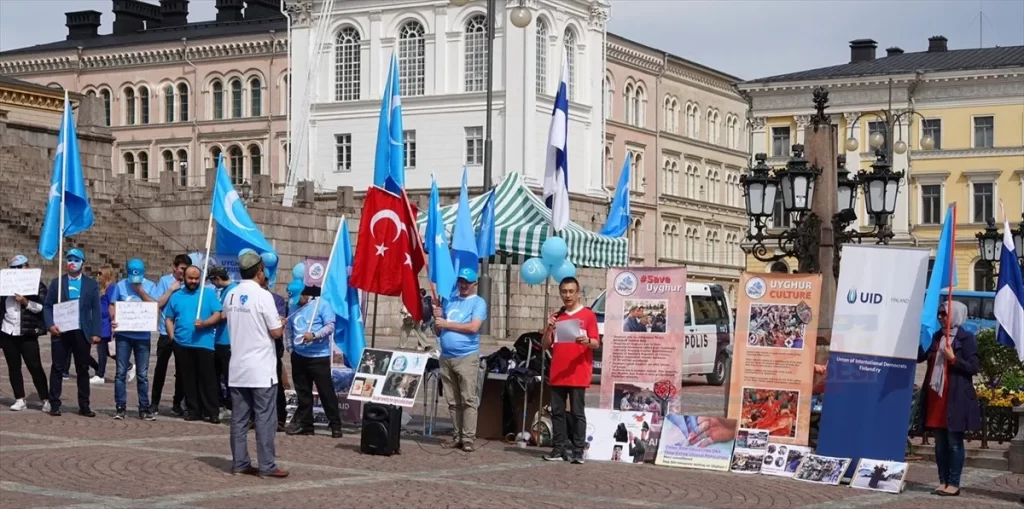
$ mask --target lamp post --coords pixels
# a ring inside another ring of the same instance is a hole
[[[986,264],[987,273],[986,282],[991,283],[991,287],[986,286],[986,290],[991,291],[995,289],[996,281],[998,274],[995,270],[996,264],[1000,262],[1004,233],[997,230],[994,218],[987,218],[985,229],[975,235],[977,242],[980,261]],[[1022,214],[1022,221],[1016,229],[1010,231],[1018,263],[1024,272],[1024,254],[1022,254],[1022,243],[1024,243],[1024,214]]]
[[[885,159],[891,163],[894,154],[901,155],[906,153],[909,147],[907,143],[900,138],[893,144],[897,126],[901,127],[903,122],[909,123],[915,114],[925,121],[925,116],[911,109],[901,110],[894,110],[892,106],[892,91],[893,81],[890,77],[888,84],[889,88],[888,108],[877,113],[872,112],[864,113],[858,116],[849,124],[848,128],[851,132],[863,117],[871,116],[885,123],[884,133],[876,132],[869,135],[868,145],[876,151],[881,149],[885,154]],[[922,150],[932,150],[935,146],[935,140],[929,135],[925,135],[918,141]],[[859,148],[859,141],[851,135],[844,143],[845,149],[850,152],[856,152]]]
[[[493,89],[494,51],[494,34],[496,11],[496,0],[486,0],[487,50],[487,64],[485,122],[484,159],[482,184],[484,193],[491,191],[493,187],[492,166],[493,153],[492,146]],[[489,304],[491,300],[491,278],[489,272],[489,258],[481,259],[478,292]],[[510,12],[509,21],[518,28],[526,28],[532,20],[532,13],[520,0],[519,5]],[[449,0],[451,5],[458,7],[466,6],[470,0]],[[485,334],[490,334],[490,319],[484,321],[480,333]]]

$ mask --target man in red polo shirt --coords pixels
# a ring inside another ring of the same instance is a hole
[[[589,387],[592,375],[593,353],[600,343],[596,315],[580,302],[580,284],[573,276],[560,281],[559,291],[564,305],[561,309],[551,314],[543,333],[543,349],[552,348],[552,357],[549,375],[551,394],[551,413],[554,449],[544,459],[548,461],[570,461],[574,464],[584,463],[583,453],[586,442],[585,391]],[[579,322],[580,335],[570,341],[556,341],[556,322],[574,320]],[[566,416],[566,403],[568,399],[570,416]]]

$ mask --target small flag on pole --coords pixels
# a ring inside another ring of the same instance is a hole
[[[569,72],[567,58],[563,52],[561,77],[554,104],[547,146],[547,156],[543,186],[543,196],[552,213],[552,228],[556,233],[564,229],[569,224],[569,201],[567,169],[568,110],[568,90]]]

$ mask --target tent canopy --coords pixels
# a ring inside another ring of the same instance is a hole
[[[543,201],[532,192],[517,173],[509,173],[495,189],[495,214],[496,246],[499,259],[520,261],[540,255],[541,246],[550,233],[551,213]],[[559,234],[568,245],[568,259],[578,267],[590,267],[603,268],[626,265],[628,246],[626,237],[607,237],[588,230],[571,221],[567,228]],[[474,227],[478,228],[487,194],[469,200]],[[454,225],[458,207],[458,203],[441,208],[446,230],[450,233]],[[417,225],[422,234],[426,225],[426,210],[417,216]]]

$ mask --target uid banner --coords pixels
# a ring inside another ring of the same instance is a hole
[[[894,461],[904,461],[919,343],[920,318],[923,304],[929,253],[926,249],[849,245],[843,248],[836,300],[817,454],[854,459],[850,465],[856,465],[859,458]]]
[[[728,418],[738,420],[740,428],[767,430],[773,443],[807,445],[809,436],[814,362],[822,279],[820,274],[744,274],[741,280],[743,291],[738,297],[733,366],[730,387]]]
[[[602,344],[602,371],[600,391],[600,408],[627,412],[636,411],[651,413],[651,429],[645,447],[645,460],[655,460],[664,417],[670,412],[681,413],[678,397],[686,355],[698,356],[694,349],[684,345],[687,307],[686,294],[686,269],[682,267],[631,267],[608,269],[605,320]]]

